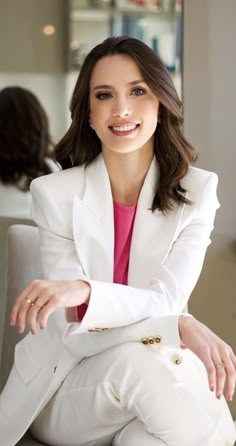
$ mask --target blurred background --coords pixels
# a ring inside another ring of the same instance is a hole
[[[0,0],[0,89],[13,85],[24,87],[36,94],[45,108],[49,117],[52,136],[55,142],[61,138],[70,123],[69,102],[80,67],[87,52],[96,44],[108,36],[126,34],[144,41],[159,54],[172,76],[177,90],[183,102],[185,135],[200,151],[198,166],[218,173],[219,177],[218,195],[221,206],[217,213],[214,232],[200,279],[190,299],[189,309],[191,313],[207,324],[236,349],[236,202],[235,198],[236,184],[236,144],[235,140],[236,118],[235,106],[236,102],[236,53],[235,49],[236,33],[236,0],[54,0]],[[229,406],[236,420],[236,404],[234,400]]]

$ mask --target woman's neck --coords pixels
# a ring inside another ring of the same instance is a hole
[[[103,152],[104,161],[110,178],[113,200],[125,206],[131,206],[137,202],[138,198],[153,157],[153,151],[148,152],[140,150],[123,154],[121,153],[116,153],[109,150]]]

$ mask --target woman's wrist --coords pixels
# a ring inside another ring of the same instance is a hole
[[[184,346],[184,330],[187,325],[191,324],[192,319],[194,319],[194,317],[190,314],[186,313],[179,315],[178,324],[179,334],[181,342]]]
[[[79,281],[82,287],[82,291],[84,298],[84,304],[87,304],[88,306],[89,303],[91,291],[91,287],[89,283],[83,280],[81,280]]]

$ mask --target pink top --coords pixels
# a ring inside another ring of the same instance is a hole
[[[125,285],[129,284],[128,283],[128,277],[129,259],[131,242],[134,222],[137,204],[127,207],[114,202],[114,225],[115,235],[114,258],[114,273],[113,282]]]
[[[124,206],[114,201],[114,237],[115,241],[114,250],[114,271],[113,282],[125,285],[129,284],[128,283],[128,277],[129,259],[133,228],[137,204],[130,206]],[[77,315],[80,322],[83,318],[87,309],[87,304],[83,304],[77,307]]]

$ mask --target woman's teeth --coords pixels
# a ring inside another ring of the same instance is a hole
[[[113,127],[111,128],[115,131],[121,132],[134,130],[136,127],[136,125],[127,125],[125,126]]]

